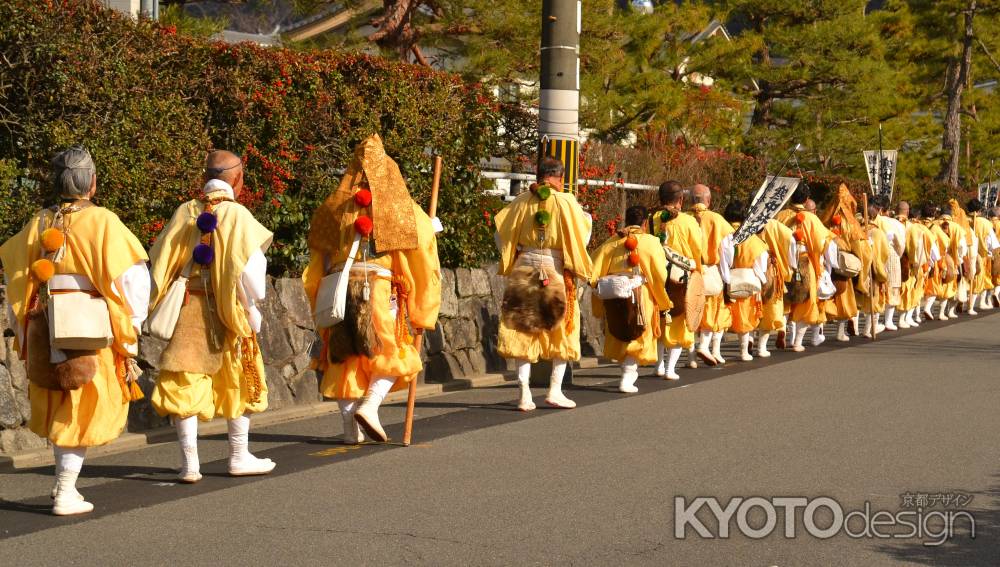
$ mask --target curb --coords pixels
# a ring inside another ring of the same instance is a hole
[[[113,441],[105,445],[88,448],[87,454],[88,458],[114,455],[137,450],[156,444],[175,441],[177,436],[173,427],[165,426],[139,433],[125,432]],[[256,427],[267,426],[330,414],[339,413],[338,405],[331,401],[280,408],[254,415],[253,422]],[[448,392],[494,387],[505,383],[509,380],[504,374],[493,373],[457,379],[444,383],[418,384],[416,391],[417,399],[432,397]],[[33,468],[52,465],[54,461],[51,446],[0,456],[0,470]],[[226,420],[218,418],[199,424],[199,435],[214,435],[228,432]],[[406,402],[407,390],[400,390],[389,394],[383,403]]]

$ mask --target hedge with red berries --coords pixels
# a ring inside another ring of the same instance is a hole
[[[229,149],[243,155],[246,165],[245,203],[276,236],[271,255],[273,272],[294,274],[301,269],[306,252],[305,237],[313,209],[337,184],[339,170],[347,166],[354,145],[372,132],[378,132],[403,172],[417,201],[427,205],[432,152],[442,155],[445,166],[439,209],[446,231],[439,244],[443,263],[453,266],[478,264],[493,254],[492,236],[483,213],[498,206],[480,191],[477,163],[501,152],[497,132],[504,113],[486,89],[448,74],[374,57],[330,51],[310,52],[219,43],[178,35],[175,30],[146,21],[135,22],[90,0],[11,0],[0,3],[0,155],[0,240],[12,235],[47,197],[47,160],[57,149],[80,142],[93,153],[98,168],[99,202],[115,211],[140,238],[149,243],[176,206],[199,191],[203,153],[210,148]]]

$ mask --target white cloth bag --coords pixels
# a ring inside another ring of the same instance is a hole
[[[188,281],[193,264],[193,260],[187,264],[178,277],[170,286],[164,296],[157,305],[148,320],[147,327],[149,335],[160,340],[168,341],[172,339],[178,320],[186,298]]]
[[[745,299],[750,297],[755,294],[760,293],[762,288],[760,280],[752,268],[733,268],[730,273],[729,296],[734,299]]]
[[[318,328],[330,328],[343,321],[345,317],[347,290],[350,277],[350,271],[359,248],[361,237],[356,234],[349,253],[342,270],[327,275],[321,280],[317,295],[316,306],[314,312],[314,319]]]
[[[49,327],[51,348],[62,350],[98,350],[109,347],[113,343],[114,337],[110,320],[110,313],[104,297],[83,291],[70,291],[51,294],[49,299],[47,312]]]

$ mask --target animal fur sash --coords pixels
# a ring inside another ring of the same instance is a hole
[[[82,351],[66,350],[67,361],[52,365],[50,358],[49,328],[44,311],[38,313],[30,314],[26,337],[28,348],[26,364],[27,376],[30,382],[44,389],[67,391],[75,390],[92,381],[98,370],[98,359],[96,351]]]
[[[372,303],[364,298],[364,290],[365,276],[361,274],[353,274],[349,277],[344,321],[331,328],[328,344],[328,358],[331,363],[341,363],[350,357],[359,355],[371,358],[381,352],[383,346],[374,326]]]
[[[222,348],[213,348],[209,324],[221,325],[221,321],[211,319],[217,317],[210,311],[207,297],[200,294],[189,294],[186,303],[181,309],[173,337],[161,356],[160,369],[175,372],[185,372],[210,375],[217,373],[222,368]]]
[[[551,268],[540,268],[529,265],[523,265],[514,268],[508,276],[501,309],[503,321],[506,326],[521,332],[530,333],[548,332],[556,328],[563,320],[567,307],[566,290],[562,275]]]

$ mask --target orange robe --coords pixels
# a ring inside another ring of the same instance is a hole
[[[739,334],[749,333],[757,328],[762,318],[762,305],[759,293],[746,298],[737,300],[727,305],[731,314],[732,323],[730,328],[732,332]],[[767,253],[768,247],[762,239],[754,235],[737,246],[733,262],[733,269],[747,268],[752,269],[762,255]]]
[[[813,273],[809,280],[809,296],[806,301],[791,306],[790,319],[795,322],[812,325],[825,323],[826,317],[822,302],[817,295],[818,278],[823,268],[822,256],[833,236],[814,213],[805,211],[801,205],[794,205],[786,223],[793,231],[802,230],[799,255],[812,264]]]
[[[710,210],[699,204],[692,208],[692,213],[699,222],[704,235],[704,244],[702,260],[703,266],[719,266],[724,260],[720,254],[720,249],[725,238],[734,232],[732,225],[716,212]],[[732,319],[730,311],[727,307],[724,292],[714,296],[706,296],[706,302],[699,331],[707,331],[715,333],[723,332],[732,325]]]

